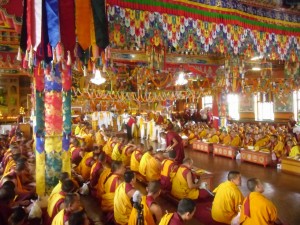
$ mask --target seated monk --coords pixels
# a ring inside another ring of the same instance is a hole
[[[286,149],[285,155],[292,158],[296,158],[300,157],[300,146],[298,145],[294,145],[294,144],[293,140],[288,140],[287,142],[287,146],[289,148],[287,152],[287,147]]]
[[[268,136],[261,133],[257,133],[257,135],[256,133],[254,137],[255,139],[255,145],[254,143],[255,150],[257,150],[261,149],[265,146],[268,145],[270,140]]]
[[[234,147],[238,147],[242,144],[240,136],[236,133],[238,132],[233,131],[232,130],[230,134],[231,136],[231,141],[229,145]]]
[[[150,146],[147,152],[142,156],[139,167],[139,173],[145,177],[147,181],[149,181],[160,180],[161,162],[157,159],[154,156],[154,151],[152,146]]]
[[[178,199],[189,198],[194,200],[199,198],[199,194],[200,178],[195,184],[194,182],[191,169],[192,169],[193,161],[191,158],[185,158],[182,165],[180,165],[172,181],[172,183],[171,194]]]
[[[135,172],[139,172],[139,168],[140,162],[141,159],[143,154],[144,146],[143,144],[139,144],[138,148],[133,151],[130,158],[130,169]]]
[[[192,144],[200,138],[193,132],[193,131],[189,129],[188,131],[188,135],[186,136],[188,136],[188,140],[189,144]]]
[[[26,163],[26,159],[21,157],[16,161],[16,165],[14,169],[3,175],[0,181],[0,186],[2,186],[2,185],[5,181],[10,180],[15,183],[15,191],[17,196],[18,194],[18,200],[22,200],[29,199],[34,195],[35,189],[33,186],[25,186],[32,181],[30,174],[28,170],[28,167]]]
[[[90,179],[91,194],[94,196],[96,196],[97,191],[97,187],[98,181],[100,177],[100,175],[104,169],[104,165],[106,158],[105,153],[103,152],[101,152],[96,160],[96,161],[93,165],[91,169],[90,177],[89,181]]]
[[[110,166],[106,161],[103,165],[103,169],[101,173],[100,174],[97,184],[96,188],[97,194],[97,196],[100,200],[101,198],[101,197],[104,192],[104,183],[109,175],[110,175],[111,171],[111,167]]]
[[[107,162],[110,162],[111,160],[112,152],[115,144],[117,143],[118,139],[117,137],[110,137],[106,143],[103,147],[103,151],[105,152],[107,158]]]
[[[102,211],[107,212],[112,212],[114,207],[114,201],[115,191],[122,181],[124,173],[125,173],[125,168],[121,161],[113,161],[111,165],[111,172],[109,176],[106,179],[103,186],[104,187],[104,191],[101,197],[101,207]],[[110,221],[109,219],[107,222]]]
[[[119,138],[119,139],[114,146],[112,151],[111,158],[113,160],[118,161],[122,161],[122,150],[125,145],[125,140],[123,138]]]
[[[91,169],[93,165],[97,159],[101,151],[98,146],[94,146],[94,148],[92,152],[89,152],[85,154],[85,155],[76,169],[76,170],[82,177],[86,182],[90,177]]]
[[[16,160],[21,157],[21,152],[19,146],[20,145],[14,144],[10,144],[10,146],[8,150],[5,153],[2,160],[2,164],[3,174],[6,174],[13,169],[16,165]]]
[[[132,153],[136,148],[136,145],[133,144],[133,141],[128,142],[122,149],[122,151],[121,155],[122,161],[125,167],[130,166],[130,162]]]
[[[240,223],[244,225],[252,225],[257,224],[261,225],[278,224],[283,224],[278,218],[277,210],[275,205],[262,194],[264,191],[264,187],[262,183],[258,178],[252,178],[247,181],[247,186],[250,192],[249,196],[246,197],[242,205],[241,210],[240,219]]]
[[[133,196],[133,198],[134,206],[132,210],[131,214],[129,218],[128,225],[136,225],[140,224],[137,219],[138,219],[139,214],[138,213],[138,209],[142,209],[144,218],[144,222],[142,224],[148,225],[152,225],[159,224],[160,221],[162,216],[162,210],[160,206],[155,201],[155,199],[159,196],[161,191],[160,186],[160,182],[158,181],[153,181],[148,183],[147,190],[147,196],[143,196],[141,197],[141,201],[139,204],[139,198],[136,202]]]
[[[77,189],[74,183],[71,179],[67,179],[63,181],[62,185],[62,189],[60,192],[56,193],[49,197],[48,202],[47,212],[48,218],[46,222],[46,224],[51,224],[51,222],[58,212],[65,207],[64,204],[64,200],[67,193],[74,193]]]
[[[172,183],[172,181],[175,175],[178,168],[178,164],[175,161],[176,153],[172,151],[171,151],[167,154],[169,154],[169,158],[162,161],[161,177],[160,181],[162,190],[171,191]]]
[[[69,219],[67,222],[69,222],[65,225],[89,225],[91,224],[90,219],[91,218],[88,218],[87,214],[84,209],[81,209],[81,210],[74,212],[70,214]]]
[[[267,145],[261,148],[265,148],[268,149],[275,154],[277,160],[280,160],[282,156],[284,153],[284,143],[278,140],[278,139],[277,135],[271,135],[270,138],[270,143]]]
[[[106,142],[108,139],[104,130],[105,130],[105,125],[101,125],[100,129],[96,132],[95,137],[96,144],[99,146],[104,146]]]
[[[180,200],[177,208],[177,212],[172,213],[168,213],[163,216],[159,224],[160,225],[184,225],[186,221],[188,221],[192,219],[194,215],[196,210],[196,206],[195,202],[191,199],[187,198],[183,198],[185,199]]]
[[[230,145],[231,143],[231,139],[232,141],[231,135],[228,134],[227,131],[223,130],[225,131],[222,131],[221,135],[224,136],[222,138],[220,137],[221,141],[222,139],[222,144],[226,145]]]
[[[71,162],[77,166],[78,166],[84,156],[84,152],[83,150],[85,147],[85,143],[82,143],[82,147],[84,148],[81,148],[80,143],[76,138],[72,138],[71,143],[69,147],[71,155]]]
[[[71,179],[76,187],[77,190],[79,188],[79,184],[78,183],[74,178],[70,177],[70,175],[66,172],[61,172],[58,177],[59,181],[57,185],[53,188],[51,193],[49,197],[49,198],[56,193],[58,193],[62,191],[62,185],[63,181],[68,180],[66,179]]]
[[[205,139],[208,134],[208,130],[209,131],[207,128],[203,128],[203,129],[199,134],[199,139]]]
[[[212,128],[210,132],[210,138],[208,140],[209,143],[219,143],[220,139],[219,141],[219,136],[218,136],[215,128]]]
[[[241,147],[245,148],[246,150],[248,147],[249,146],[254,146],[254,142],[252,138],[252,134],[250,133],[246,133],[244,139],[243,139]]]
[[[238,186],[242,185],[241,184],[241,176],[240,172],[236,171],[230,171],[227,177],[227,181],[226,181],[222,183],[214,190],[215,196],[213,201],[211,214],[213,219],[218,222],[221,223],[227,224],[231,224],[232,219],[238,214],[240,205],[241,205],[244,199],[243,195],[239,189]]]
[[[125,225],[128,223],[131,212],[133,207],[131,201],[132,197],[136,190],[134,187],[136,180],[136,179],[135,175],[133,171],[126,171],[124,175],[124,179],[125,181],[121,183],[118,187],[115,192],[114,203],[114,218],[116,223],[120,225]]]
[[[82,210],[81,202],[80,201],[80,197],[78,193],[67,193],[64,200],[64,208],[59,211],[55,216],[51,224],[52,225],[64,225],[68,224],[68,220],[69,220],[71,214],[78,211]]]

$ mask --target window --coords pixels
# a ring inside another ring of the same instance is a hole
[[[228,110],[228,114],[231,119],[235,120],[239,120],[239,99],[238,94],[228,94],[227,96]]]
[[[293,94],[293,99],[294,113],[294,117],[295,121],[298,121],[298,115],[300,112],[300,91],[298,90],[299,91],[294,91]]]
[[[254,95],[254,104],[255,116],[255,120],[261,121],[262,120],[274,120],[274,109],[273,102],[268,96],[268,94],[262,93],[256,93],[258,94]]]
[[[210,107],[212,109],[213,100],[212,96],[205,96],[203,97],[202,98],[202,108]]]

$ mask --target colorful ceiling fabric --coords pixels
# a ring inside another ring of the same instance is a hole
[[[177,52],[191,51],[197,53],[244,54],[249,57],[255,54],[264,55],[265,58],[295,61],[298,61],[300,56],[300,23],[290,22],[277,19],[272,19],[243,12],[236,7],[230,8],[223,8],[215,6],[211,6],[189,1],[181,0],[174,1],[166,0],[161,1],[139,0],[108,0],[108,5],[107,10],[109,22],[110,36],[112,47],[144,47],[149,45],[160,46],[167,50],[175,48]],[[213,2],[222,2],[220,1],[210,1]]]

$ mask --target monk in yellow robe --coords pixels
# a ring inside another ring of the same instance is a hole
[[[18,145],[16,144],[10,144],[10,146],[8,150],[5,153],[3,157],[2,162],[3,174],[6,174],[13,169],[16,165],[16,160],[21,157],[21,151]]]
[[[52,225],[64,225],[68,222],[70,214],[82,210],[81,202],[80,201],[80,197],[78,193],[67,193],[64,199],[64,206],[65,208],[59,211],[54,218],[51,224]]]
[[[232,141],[231,135],[227,134],[226,130],[225,133],[226,131],[226,135],[224,135],[222,144],[227,145],[231,145],[231,141]]]
[[[115,191],[122,181],[122,176],[123,176],[125,172],[125,168],[121,161],[113,161],[111,167],[111,172],[109,176],[106,179],[103,186],[104,188],[104,192],[102,193],[101,200],[101,209],[105,212],[112,212],[114,207],[114,201]]]
[[[147,196],[142,196],[141,198],[141,202],[139,203],[139,199],[138,195],[136,200],[134,196],[133,202],[135,202],[131,214],[129,218],[128,225],[138,225],[137,221],[138,215],[138,208],[142,206],[143,213],[144,219],[144,225],[155,225],[159,223],[161,219],[163,213],[161,208],[155,200],[160,194],[161,190],[159,181],[153,181],[148,184],[147,188],[146,188],[148,193]]]
[[[220,142],[219,137],[217,134],[215,129],[213,128],[210,132],[210,138],[208,140],[209,143],[219,143]]]
[[[186,198],[183,199],[178,202],[177,212],[172,213],[168,213],[163,216],[159,224],[160,225],[170,225],[168,224],[177,225],[181,225],[185,224],[185,222],[190,220],[192,219],[194,215],[196,210],[196,206],[195,202],[192,199]]]
[[[202,139],[206,138],[206,137],[208,133],[208,129],[205,129],[205,128],[200,132],[199,137],[199,139]]]
[[[76,169],[76,170],[82,177],[86,182],[89,179],[92,165],[93,165],[96,160],[94,158],[94,152],[89,152],[84,155],[86,156],[84,156]]]
[[[296,145],[292,147],[290,152],[288,156],[294,158],[299,158],[300,156],[300,146]]]
[[[277,135],[271,135],[270,137],[270,141],[267,145],[262,147],[263,148],[269,149],[269,151],[273,153],[273,155],[274,153],[278,161],[284,154],[285,150],[284,146],[285,147],[283,142],[279,141]]]
[[[243,139],[241,147],[246,148],[247,150],[248,146],[254,146],[254,141],[253,141],[251,133],[246,133],[244,138]]]
[[[236,133],[238,132],[232,131],[231,132],[231,141],[230,146],[237,147],[238,147],[242,144],[240,136]]]
[[[103,169],[99,177],[99,179],[97,183],[96,190],[97,188],[97,198],[98,196],[99,200],[104,192],[104,183],[109,175],[111,174],[111,169],[109,164],[105,163],[103,165]]]
[[[125,167],[130,166],[131,155],[134,150],[136,149],[136,145],[133,144],[133,141],[131,141],[125,145],[122,149],[122,151],[121,155],[122,161],[125,166]]]
[[[175,161],[176,153],[173,151],[171,151],[167,154],[169,154],[169,158],[162,161],[161,177],[160,181],[162,190],[170,191],[172,186],[172,181],[175,175],[178,168],[178,165]]]
[[[144,146],[143,144],[139,144],[138,148],[133,151],[130,158],[130,169],[135,172],[139,172],[139,167],[141,158],[142,158]]]
[[[65,207],[64,204],[64,200],[67,193],[73,193],[77,190],[72,180],[68,179],[67,179],[63,181],[62,186],[62,191],[56,193],[49,197],[48,201],[48,205],[47,209],[48,217],[48,223],[45,224],[52,224],[50,223],[49,222],[50,221],[54,220],[53,219],[59,211]]]
[[[192,144],[200,138],[195,134],[196,133],[191,130],[188,130],[188,140],[189,144]]]
[[[153,147],[149,147],[148,151],[142,156],[139,167],[139,173],[145,177],[147,181],[151,181],[158,180],[160,179],[161,163],[159,160],[154,157]]]
[[[106,126],[102,125],[100,129],[96,132],[95,137],[96,144],[99,146],[104,146],[106,142],[108,139],[105,133],[104,128]]]
[[[230,224],[231,224],[231,220],[237,215],[239,211],[239,207],[243,202],[244,198],[242,193],[241,192],[238,187],[239,186],[241,185],[241,174],[237,171],[230,171],[228,175],[228,180],[222,183],[213,191],[215,195],[212,206],[212,218],[216,221],[221,223]]]
[[[111,159],[117,161],[122,161],[122,150],[125,145],[125,140],[122,138],[121,137],[115,145],[114,145],[111,156]]]
[[[171,194],[178,199],[189,198],[194,200],[199,198],[199,193],[200,179],[196,182],[194,182],[191,170],[193,164],[193,160],[190,158],[185,158],[182,165],[180,165],[172,181],[172,183]]]
[[[242,205],[240,219],[240,224],[247,225],[255,225],[253,224],[261,225],[265,225],[282,224],[278,218],[276,206],[262,194],[264,191],[264,187],[262,183],[258,178],[252,178],[247,181],[247,186],[250,192],[249,196],[246,197]]]
[[[128,223],[131,212],[133,207],[130,200],[133,196],[136,190],[135,191],[134,185],[136,180],[134,172],[130,171],[126,171],[124,175],[124,178],[125,182],[122,182],[118,187],[115,192],[114,203],[114,218],[117,224],[124,225]]]
[[[117,143],[118,139],[119,138],[113,137],[114,138],[110,137],[106,143],[103,148],[103,150],[109,159],[111,159],[111,157],[114,145]]]

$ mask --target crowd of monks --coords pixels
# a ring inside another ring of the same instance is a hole
[[[262,195],[264,190],[262,182],[256,178],[248,179],[247,186],[250,193],[245,199],[239,189],[241,182],[241,174],[237,171],[231,171],[228,175],[228,180],[218,186],[212,193],[202,184],[199,176],[195,173],[192,159],[184,156],[183,142],[181,136],[186,135],[190,144],[197,140],[205,140],[209,142],[242,147],[254,146],[255,149],[268,149],[273,152],[278,160],[284,155],[299,157],[298,136],[288,132],[290,127],[282,126],[275,127],[267,124],[252,125],[248,124],[232,124],[228,130],[217,131],[203,123],[186,123],[179,133],[174,131],[175,126],[171,121],[166,121],[164,131],[160,133],[160,137],[165,140],[166,146],[164,151],[156,151],[151,147],[146,147],[142,143],[137,144],[129,138],[119,137],[107,131],[106,127],[102,125],[96,132],[88,122],[80,123],[75,129],[71,140],[70,151],[73,168],[71,174],[64,172],[60,174],[58,183],[49,195],[47,208],[38,224],[59,225],[89,224],[90,222],[80,202],[80,194],[84,194],[88,185],[90,195],[96,198],[103,213],[103,224],[146,224],[177,225],[191,219],[196,210],[196,202],[212,201],[211,215],[216,224],[231,224],[235,219],[240,224],[281,224],[277,217],[276,206]],[[0,196],[0,224],[33,224],[27,217],[27,213],[22,206],[26,206],[30,204],[29,200],[35,199],[34,170],[34,161],[33,142],[25,140],[21,132],[16,130],[10,134],[1,136],[1,165]],[[156,200],[162,192],[178,201],[177,212],[165,214]],[[142,196],[136,185],[137,178],[147,184],[147,194]]]
[[[193,144],[196,140],[200,140],[211,143],[217,143],[240,148],[269,152],[273,154],[273,160],[280,163],[282,157],[289,157],[297,159],[300,158],[300,132],[293,133],[293,129],[289,125],[279,125],[275,126],[267,123],[262,124],[262,123],[255,124],[233,123],[225,129],[217,131],[215,128],[212,128],[203,123],[193,124],[195,123],[186,124],[184,132],[188,137],[189,144]]]

